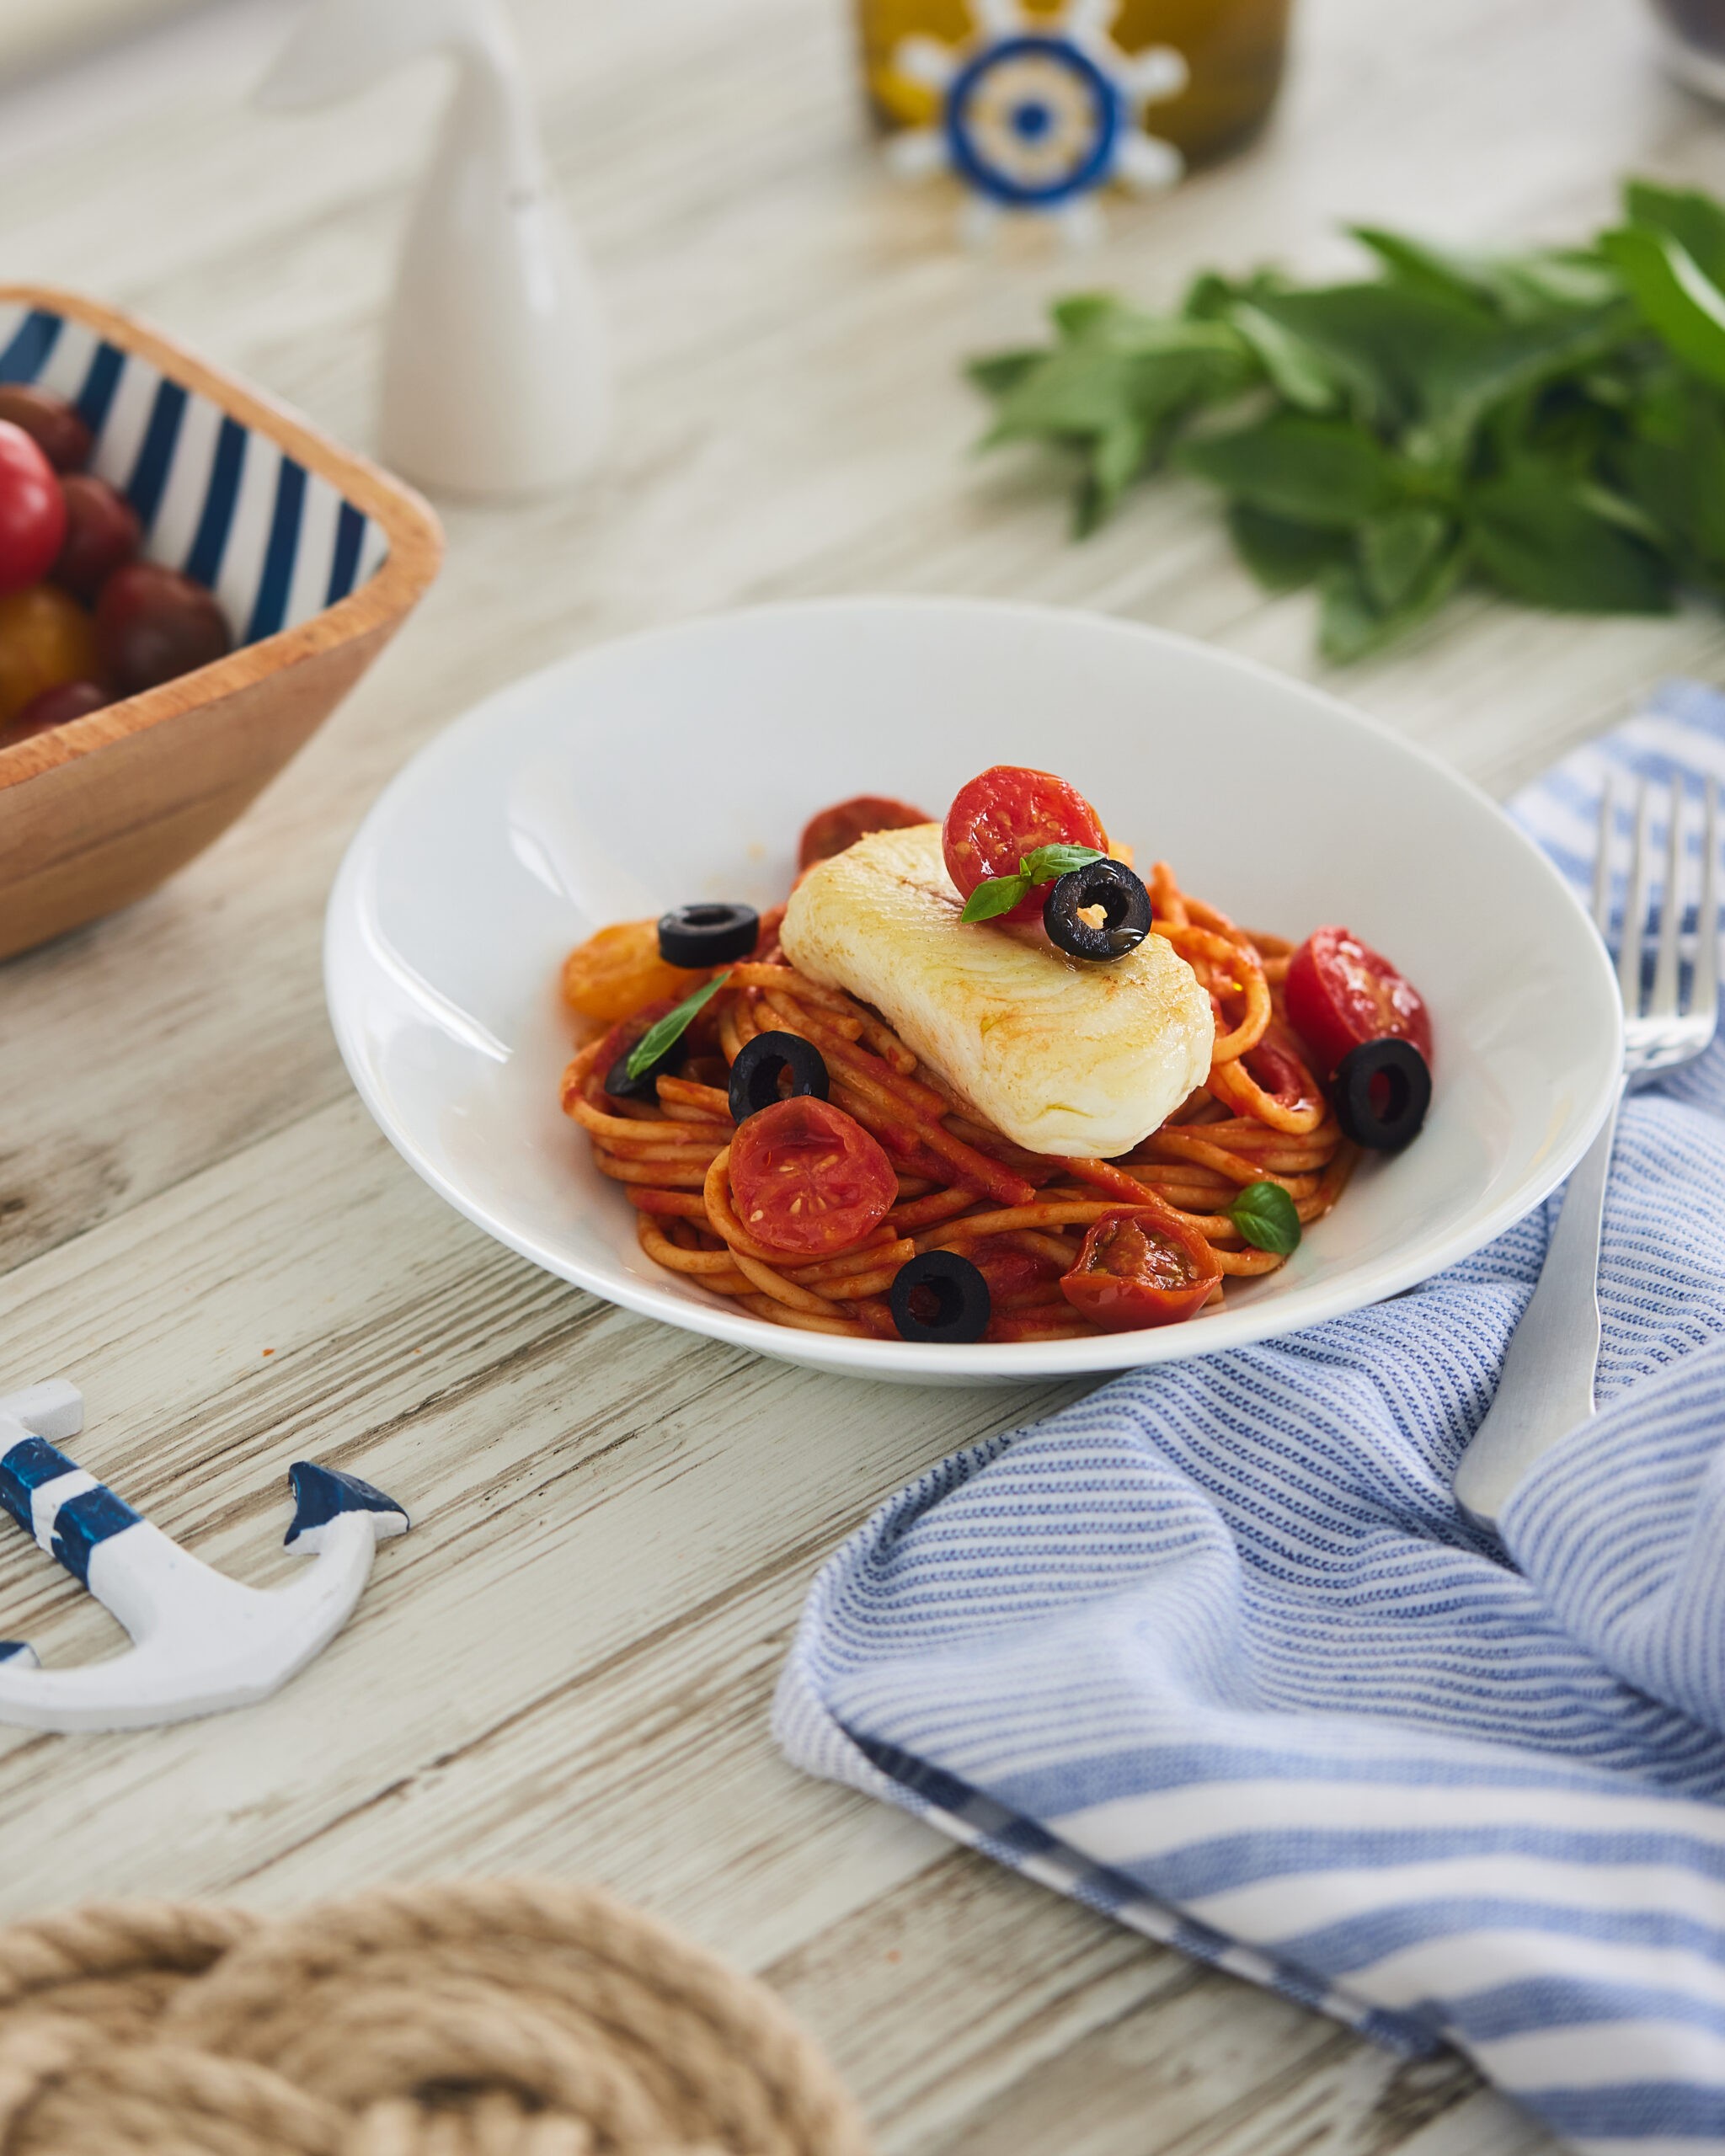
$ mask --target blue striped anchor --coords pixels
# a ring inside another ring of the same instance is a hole
[[[50,1731],[113,1731],[187,1719],[254,1702],[271,1694],[312,1660],[346,1621],[369,1577],[378,1541],[408,1531],[409,1518],[402,1506],[360,1479],[307,1461],[295,1462],[289,1473],[296,1508],[286,1544],[317,1559],[310,1571],[285,1589],[259,1590],[232,1580],[196,1560],[59,1449],[83,1428],[83,1397],[71,1384],[53,1380],[0,1398],[0,1505],[116,1617],[134,1640],[129,1653],[75,1668],[44,1670],[28,1644],[0,1641],[0,1722]]]

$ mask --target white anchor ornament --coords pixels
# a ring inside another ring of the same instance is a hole
[[[940,120],[932,127],[907,129],[895,138],[888,152],[897,169],[911,178],[949,169],[970,189],[963,228],[971,241],[985,237],[1005,211],[1027,212],[1051,218],[1070,242],[1088,243],[1101,229],[1098,190],[1114,182],[1146,193],[1169,187],[1183,176],[1181,152],[1142,125],[1140,107],[1178,96],[1188,84],[1187,62],[1175,48],[1156,45],[1129,55],[1108,35],[1119,0],[1070,0],[1058,13],[1029,13],[1015,0],[970,0],[976,31],[968,43],[956,47],[923,35],[900,40],[891,56],[894,71],[932,91],[940,99]]]
[[[346,1621],[369,1577],[377,1541],[407,1531],[409,1516],[394,1501],[357,1478],[305,1461],[289,1470],[296,1509],[286,1542],[316,1557],[311,1570],[284,1589],[257,1590],[230,1579],[193,1557],[57,1449],[83,1428],[83,1397],[72,1385],[53,1380],[0,1398],[0,1504],[120,1620],[135,1641],[130,1652],[77,1668],[44,1670],[27,1644],[0,1641],[0,1722],[49,1731],[116,1731],[189,1719],[264,1699],[311,1661]]]
[[[509,497],[549,489],[579,478],[595,462],[609,428],[610,389],[602,316],[585,260],[551,187],[512,34],[500,0],[319,0],[296,29],[256,94],[266,109],[295,109],[353,98],[404,62],[439,50],[454,57],[459,74],[427,178],[413,211],[385,334],[379,435],[383,460],[425,486],[464,495]]]

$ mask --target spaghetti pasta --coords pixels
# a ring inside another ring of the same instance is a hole
[[[1216,1036],[1208,1078],[1157,1129],[1120,1160],[1105,1161],[1030,1155],[985,1123],[919,1059],[877,1011],[799,974],[778,947],[777,915],[765,918],[754,953],[735,965],[692,1029],[684,1070],[657,1080],[655,1102],[617,1102],[603,1090],[611,1061],[642,1029],[639,1013],[581,1049],[563,1073],[562,1107],[589,1134],[595,1165],[635,1207],[643,1252],[669,1272],[777,1325],[861,1337],[896,1337],[886,1294],[896,1270],[915,1255],[935,1249],[962,1252],[980,1268],[991,1289],[990,1342],[1052,1340],[1097,1330],[1060,1293],[1090,1226],[1133,1205],[1166,1207],[1207,1246],[1223,1279],[1263,1277],[1285,1260],[1246,1241],[1228,1210],[1243,1188],[1270,1182],[1286,1192],[1303,1226],[1324,1216],[1341,1197],[1357,1154],[1341,1132],[1287,1015],[1284,987],[1291,944],[1248,931],[1182,889],[1167,862],[1156,862],[1147,881],[1155,927],[1188,963],[1213,1003]],[[897,1177],[897,1196],[877,1226],[818,1259],[770,1248],[744,1227],[729,1178],[733,1123],[724,1075],[747,1043],[761,1032],[792,1033],[814,1044],[829,1067],[831,1101],[879,1141]],[[1219,1280],[1207,1307],[1224,1298]]]

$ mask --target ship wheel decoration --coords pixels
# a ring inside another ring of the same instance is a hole
[[[1055,220],[1068,239],[1087,242],[1100,227],[1097,191],[1113,182],[1146,193],[1172,185],[1184,171],[1180,152],[1142,125],[1141,107],[1179,95],[1189,79],[1184,58],[1171,46],[1154,45],[1129,55],[1108,35],[1119,0],[1070,0],[1058,13],[1027,13],[1017,0],[971,0],[976,30],[969,42],[955,47],[925,36],[903,40],[892,54],[894,71],[935,93],[940,102],[937,124],[902,132],[889,152],[897,169],[913,177],[949,169],[971,190],[964,222],[968,237],[983,237],[1007,211],[1041,214]]]

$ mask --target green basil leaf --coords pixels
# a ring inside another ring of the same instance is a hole
[[[1632,226],[1603,235],[1600,244],[1621,275],[1642,320],[1685,365],[1716,386],[1725,387],[1725,295],[1680,243],[1664,232]]]
[[[1396,465],[1371,434],[1348,421],[1280,413],[1255,425],[1186,443],[1178,459],[1184,467],[1222,488],[1233,499],[1279,517],[1320,530],[1345,530],[1392,505],[1398,493]]]
[[[1359,420],[1383,435],[1392,435],[1429,409],[1428,383],[1435,369],[1457,366],[1498,328],[1488,309],[1384,280],[1268,296],[1257,302],[1263,312],[1301,339],[1327,362],[1343,386],[1349,408]]]
[[[625,1070],[630,1081],[637,1078],[680,1038],[693,1020],[729,979],[729,968],[701,987],[651,1027],[629,1052]]]
[[[1108,328],[1127,308],[1116,295],[1102,292],[1068,295],[1053,304],[1049,312],[1059,334],[1071,341],[1081,341],[1093,334]]]
[[[1118,423],[1097,439],[1092,446],[1089,477],[1094,496],[1094,511],[1097,522],[1107,515],[1142,469],[1151,446],[1150,430],[1141,419],[1132,418]]]
[[[1349,547],[1346,535],[1332,531],[1319,531],[1236,501],[1229,505],[1227,517],[1232,541],[1251,573],[1265,589],[1274,592],[1297,590],[1315,582],[1326,570],[1348,560]]]
[[[1667,547],[1695,582],[1725,583],[1725,410],[1698,385],[1685,385],[1686,396],[1672,408],[1662,404],[1646,434],[1612,446],[1607,465],[1615,481],[1659,528]],[[1642,413],[1637,412],[1637,429],[1644,424]]]
[[[1227,1213],[1243,1240],[1256,1247],[1286,1257],[1300,1246],[1301,1227],[1294,1200],[1279,1183],[1260,1181],[1243,1187]]]
[[[1624,189],[1625,208],[1631,225],[1666,233],[1685,250],[1706,277],[1716,285],[1725,286],[1725,205],[1697,191],[1667,189],[1643,180],[1630,180]]]
[[[998,399],[1008,395],[1048,355],[1042,350],[1017,350],[975,359],[967,363],[966,372],[972,383],[985,394]]]
[[[1472,490],[1465,505],[1470,542],[1477,566],[1501,590],[1528,604],[1565,611],[1641,613],[1669,612],[1673,601],[1669,565],[1642,541],[1598,514],[1573,481],[1560,471],[1530,461]]]
[[[1376,652],[1410,631],[1439,607],[1459,584],[1468,558],[1466,545],[1451,539],[1395,606],[1386,609],[1377,603],[1360,568],[1352,563],[1328,572],[1323,579],[1320,643],[1324,656],[1337,663],[1350,663]]]
[[[1038,847],[1020,860],[1020,876],[1028,886],[1040,885],[1105,857],[1099,850],[1079,845],[1060,843]]]
[[[968,923],[981,922],[1009,912],[1027,894],[1032,884],[1028,875],[1022,874],[984,879],[972,892],[961,911],[960,921]]]
[[[1343,403],[1343,387],[1334,369],[1315,347],[1252,302],[1242,300],[1231,305],[1226,318],[1250,348],[1277,394],[1297,409],[1326,414],[1336,411]]]
[[[1359,566],[1366,587],[1376,608],[1385,614],[1391,614],[1410,599],[1446,546],[1453,530],[1448,518],[1434,509],[1413,505],[1393,510],[1360,526],[1357,542]]]
[[[1509,321],[1521,322],[1571,308],[1591,309],[1608,305],[1619,291],[1616,279],[1594,253],[1583,249],[1546,249],[1502,256],[1442,247],[1375,227],[1354,227],[1352,235],[1377,256],[1397,283],[1454,301],[1486,305]]]

